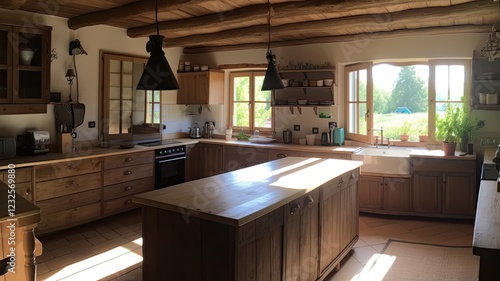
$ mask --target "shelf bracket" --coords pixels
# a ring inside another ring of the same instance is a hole
[[[315,115],[318,115],[318,108],[317,107],[313,107],[313,108]]]
[[[299,106],[297,106],[297,107],[299,114],[302,114],[302,108]]]
[[[290,106],[289,109],[292,115],[294,114],[294,110],[293,106]]]
[[[302,89],[304,93],[305,96],[307,93],[306,88],[303,87]]]

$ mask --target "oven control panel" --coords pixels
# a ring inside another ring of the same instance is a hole
[[[167,148],[157,149],[155,152],[155,156],[166,156],[174,154],[185,154],[185,146],[177,146],[173,147],[169,147]]]

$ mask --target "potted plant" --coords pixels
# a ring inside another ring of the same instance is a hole
[[[418,135],[420,143],[421,142],[427,142],[428,140],[428,123],[426,119],[422,119],[424,120],[420,120],[419,125],[419,131],[418,129],[419,135]]]
[[[407,120],[405,120],[399,130],[400,132],[400,140],[403,141],[408,141],[409,137],[409,133],[411,129],[411,123]]]
[[[477,124],[476,117],[471,116],[464,98],[462,98],[462,106],[453,107],[449,102],[443,116],[436,115],[436,139],[443,141],[443,150],[446,155],[454,155],[457,142],[460,141],[466,145],[468,137],[471,136],[473,131],[477,129]],[[462,152],[466,150],[462,148]]]

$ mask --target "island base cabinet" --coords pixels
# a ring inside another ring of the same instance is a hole
[[[239,227],[232,226],[189,216],[190,215],[155,208],[143,205],[143,280],[182,280],[199,281],[212,280],[223,281],[244,280],[267,281],[281,280],[282,256],[283,208],[278,209],[264,216]]]

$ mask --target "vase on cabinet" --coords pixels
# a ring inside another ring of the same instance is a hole
[[[446,156],[453,156],[455,153],[456,147],[456,143],[454,142],[443,142],[442,145],[445,157]]]
[[[19,57],[21,66],[22,65],[26,65],[27,66],[31,65],[31,62],[33,58],[35,51],[32,50],[28,48],[21,48],[19,53],[20,57]]]

